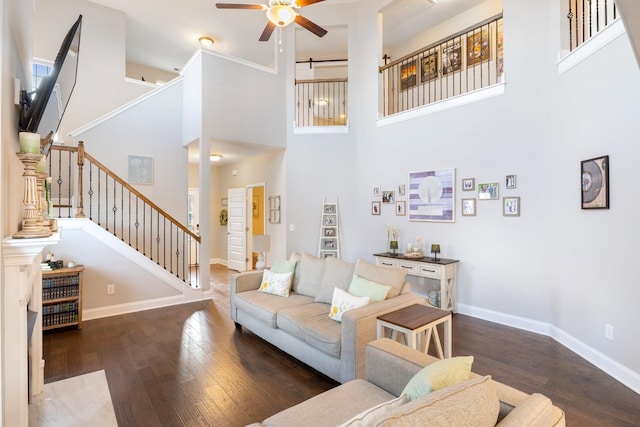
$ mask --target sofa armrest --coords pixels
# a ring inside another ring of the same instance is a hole
[[[366,380],[374,384],[395,396],[399,396],[406,385],[413,376],[424,367],[439,360],[439,359],[413,349],[388,338],[383,338],[370,342],[366,347]]]
[[[261,281],[263,276],[263,271],[250,271],[238,273],[232,275],[230,285],[230,295],[233,295],[237,293],[252,290],[257,290],[260,286]]]
[[[550,399],[540,393],[535,393],[528,396],[522,401],[496,425],[500,427],[507,427],[524,426],[533,427],[552,426],[552,405]]]
[[[237,273],[231,276],[230,287],[230,315],[233,321],[237,322],[237,316],[236,295],[242,292],[259,289],[263,275],[263,271],[248,271],[246,272]],[[239,326],[238,322],[235,327]]]
[[[355,378],[365,378],[365,347],[367,343],[377,339],[376,321],[378,316],[414,304],[424,304],[425,298],[418,295],[409,293],[401,295],[356,309],[345,312],[342,317],[341,356],[341,382],[345,382]]]

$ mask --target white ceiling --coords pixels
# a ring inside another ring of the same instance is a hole
[[[95,3],[121,11],[126,15],[126,41],[127,61],[171,72],[179,71],[199,47],[198,38],[204,35],[212,37],[216,41],[211,49],[217,52],[249,60],[264,65],[272,65],[278,34],[274,32],[268,43],[258,41],[267,20],[264,12],[259,10],[240,10],[218,9],[214,6],[217,0],[184,0],[178,1],[156,0],[89,0]],[[385,46],[394,46],[422,31],[487,0],[439,0],[434,5],[432,0],[393,0],[383,9],[384,39]],[[347,26],[328,25],[319,17],[331,16],[332,10],[349,3],[368,0],[326,0],[297,10],[302,15],[328,30],[328,34],[320,38],[296,25],[296,60],[317,59],[341,59],[347,56]],[[220,164],[229,163],[231,158],[250,155],[256,151],[257,147],[239,147],[235,155],[232,148],[239,144],[218,142],[221,147],[218,151],[230,150]],[[257,3],[266,4],[268,0],[218,0],[227,3]],[[212,153],[217,147],[212,146]]]

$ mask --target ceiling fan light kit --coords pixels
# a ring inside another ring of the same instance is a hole
[[[258,41],[268,41],[275,27],[284,27],[294,22],[311,32],[319,37],[323,37],[328,31],[299,14],[295,10],[303,7],[324,1],[325,0],[268,0],[268,4],[221,3],[216,3],[217,9],[236,9],[259,10],[265,11],[268,21]]]
[[[277,26],[282,27],[286,26],[293,22],[298,14],[290,6],[282,5],[275,5],[268,8],[266,13],[269,20]]]

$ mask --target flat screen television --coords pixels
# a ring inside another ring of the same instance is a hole
[[[21,132],[28,132],[39,133],[43,138],[50,134],[54,136],[57,131],[76,83],[82,19],[82,14],[77,19],[67,33],[58,52],[50,74],[42,79],[35,91],[30,93],[23,91],[22,96],[22,106],[19,121],[19,128]]]

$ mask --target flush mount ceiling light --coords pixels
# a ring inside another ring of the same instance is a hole
[[[214,44],[214,40],[210,37],[206,36],[203,36],[198,39],[201,45],[206,48],[210,47]]]
[[[223,156],[220,154],[210,154],[210,161],[215,162],[217,162],[221,160]]]

